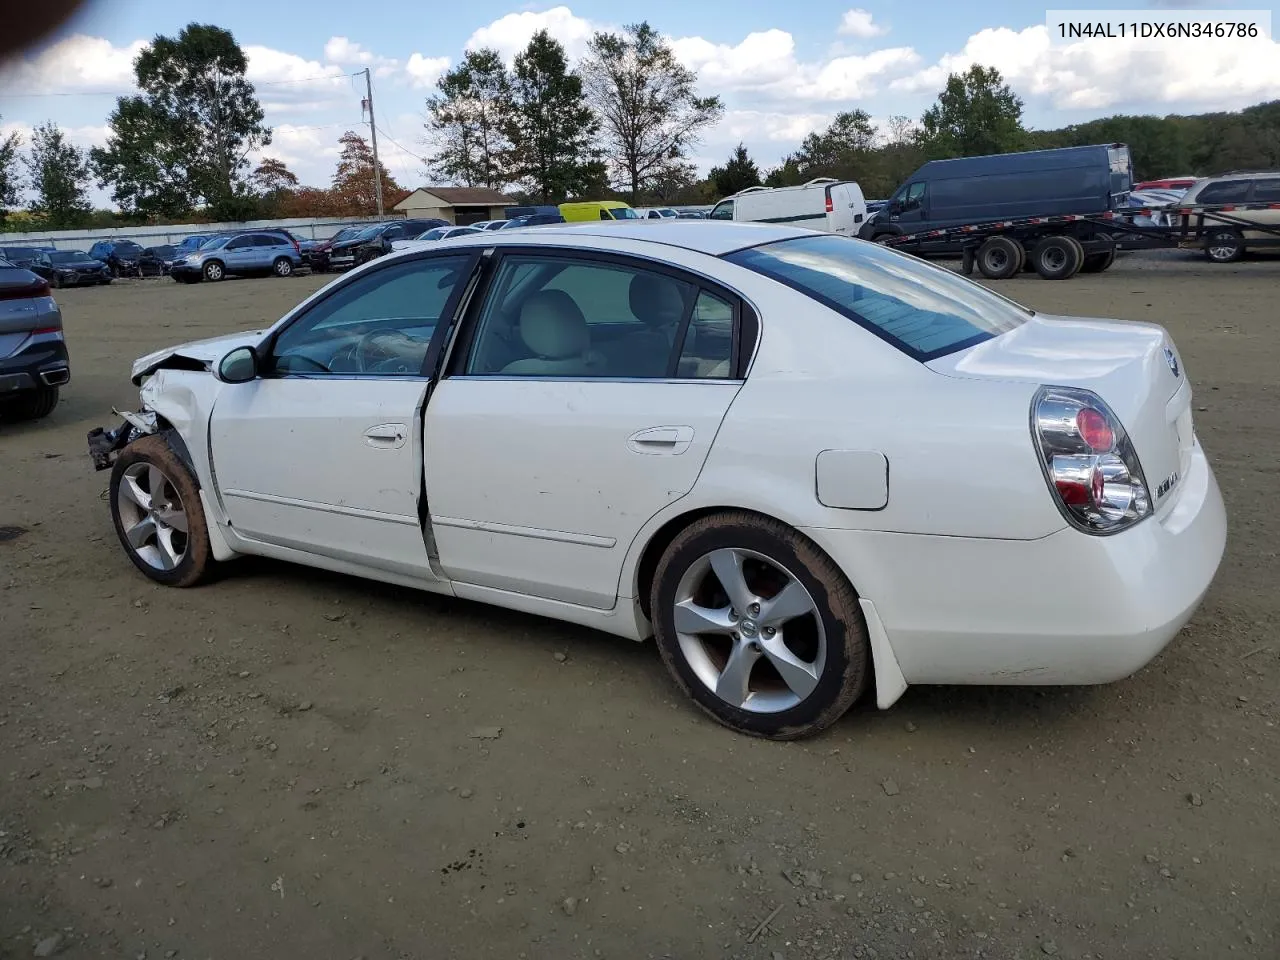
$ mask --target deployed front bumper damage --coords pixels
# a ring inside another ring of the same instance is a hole
[[[122,418],[123,422],[113,429],[97,426],[87,434],[88,449],[96,470],[110,469],[118,452],[130,443],[142,436],[156,433],[158,429],[157,415],[152,411],[122,412],[113,408],[113,413]]]

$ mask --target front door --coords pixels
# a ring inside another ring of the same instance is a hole
[[[434,390],[427,409],[425,435],[428,505],[441,565],[451,580],[603,609],[615,606],[623,560],[634,538],[650,517],[691,490],[740,383],[735,332],[740,306],[731,295],[683,275],[660,272],[641,261],[561,251],[548,254],[518,251],[504,255],[495,268],[483,302],[470,312],[475,331],[465,331],[452,372]]]
[[[267,345],[262,375],[251,382],[224,386],[211,413],[210,442],[218,490],[234,531],[250,539],[432,580],[419,512],[423,457],[421,412],[427,388],[426,359],[434,336],[444,337],[453,310],[475,260],[468,253],[397,261],[344,283],[300,314]]]

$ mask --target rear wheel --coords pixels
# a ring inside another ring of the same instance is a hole
[[[1016,274],[1021,268],[1023,253],[1021,246],[1018,242],[1008,237],[996,236],[988,239],[979,248],[976,255],[976,265],[983,276],[989,279],[1006,279]]]
[[[1210,232],[1206,238],[1205,249],[1206,256],[1211,262],[1224,263],[1238,261],[1244,255],[1244,244],[1243,237],[1238,231],[1230,229],[1218,229]]]
[[[23,392],[7,402],[2,411],[11,419],[21,421],[40,419],[49,415],[57,405],[59,398],[59,387],[41,385],[34,390]]]
[[[1102,253],[1085,254],[1080,273],[1100,273],[1110,268],[1117,256],[1114,247],[1107,251]]]
[[[812,541],[777,520],[734,510],[695,521],[671,543],[657,567],[649,601],[659,652],[676,682],[699,707],[725,726],[748,735],[784,740],[809,736],[837,721],[865,690],[870,674],[869,643],[857,596],[842,572]]]
[[[273,272],[276,276],[284,278],[290,276],[293,271],[293,266],[291,261],[285,257],[278,257],[273,264]]]
[[[1084,261],[1084,251],[1079,242],[1072,237],[1064,235],[1044,237],[1031,251],[1031,260],[1035,270],[1042,278],[1054,280],[1067,279],[1079,271]]]
[[[149,578],[164,585],[183,587],[196,585],[211,574],[214,563],[198,488],[194,477],[161,436],[145,436],[133,442],[120,453],[113,468],[110,486],[110,499],[113,522],[121,543],[134,565]]]

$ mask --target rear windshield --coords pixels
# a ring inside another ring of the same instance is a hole
[[[918,360],[925,361],[971,346],[1017,327],[1032,317],[1034,313],[947,269],[879,245],[832,235],[820,235],[765,244],[728,254],[725,259],[779,281],[827,305]]]

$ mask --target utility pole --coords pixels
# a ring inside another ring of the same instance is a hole
[[[364,72],[366,80],[366,103],[368,110],[373,159],[377,212],[379,219],[384,216],[383,196],[379,162],[374,108],[371,85],[371,75],[370,68],[365,68]]]

